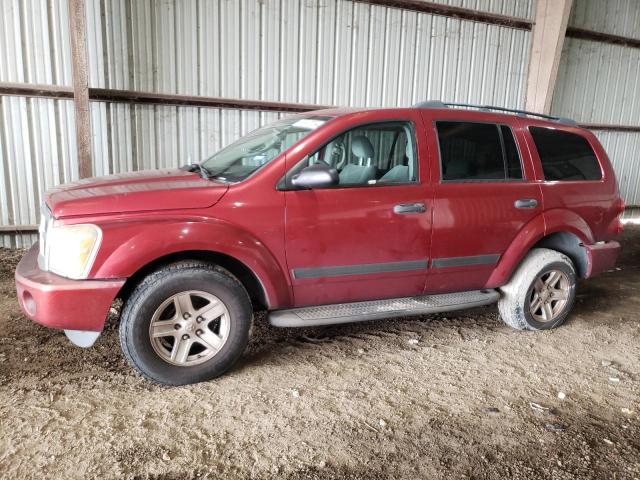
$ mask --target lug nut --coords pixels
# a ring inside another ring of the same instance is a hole
[[[183,340],[188,340],[190,338],[188,334],[184,334],[182,337]]]
[[[175,330],[179,330],[181,328],[180,324],[176,324],[178,323],[174,324],[174,328]]]
[[[188,319],[192,316],[188,313],[184,313],[183,316],[184,319]]]
[[[204,318],[202,316],[198,316],[196,319],[197,322],[200,323],[204,321]]]
[[[203,331],[199,329],[196,331],[197,336],[198,335],[199,336],[203,334]]]

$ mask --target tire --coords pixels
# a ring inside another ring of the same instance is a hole
[[[130,365],[148,380],[165,385],[184,385],[210,380],[221,375],[230,369],[245,350],[250,336],[253,315],[250,298],[241,283],[226,270],[202,262],[186,261],[169,265],[146,277],[135,289],[123,308],[119,330],[120,341],[124,355]]]
[[[529,252],[517,269],[509,283],[500,288],[502,294],[498,306],[501,317],[506,324],[518,330],[545,330],[557,327],[565,321],[575,301],[576,274],[572,261],[565,255],[553,250],[542,248],[537,248]],[[555,281],[555,287],[549,287]]]

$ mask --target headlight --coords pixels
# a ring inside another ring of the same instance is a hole
[[[82,279],[87,277],[91,268],[101,242],[102,233],[99,227],[89,224],[56,226],[50,228],[47,233],[45,257],[48,270],[59,275],[73,279]]]

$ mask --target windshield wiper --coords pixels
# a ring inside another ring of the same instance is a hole
[[[199,173],[202,178],[206,179],[210,179],[213,177],[209,171],[202,165],[198,163],[194,163],[188,164],[179,168],[182,170]]]

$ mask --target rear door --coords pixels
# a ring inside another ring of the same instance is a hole
[[[467,111],[463,117],[456,111],[436,113],[424,110],[425,122],[433,133],[430,150],[431,168],[439,170],[440,179],[434,186],[432,254],[431,267],[425,290],[430,293],[459,291],[483,288],[506,249],[528,222],[543,211],[540,186],[535,182],[530,160],[523,162],[522,152],[527,150],[517,130],[517,122],[506,121],[504,116],[477,114],[469,120]]]
[[[430,195],[426,162],[426,144],[424,135],[416,136],[416,131],[423,132],[419,114],[408,109],[404,114],[367,121],[360,118],[358,127],[348,127],[326,138],[303,159],[290,167],[289,175],[315,163],[324,162],[339,171],[340,183],[334,187],[309,190],[292,189],[286,190],[286,240],[287,262],[297,306],[327,304],[409,296],[422,294],[426,280],[431,232],[431,217],[427,199]]]

